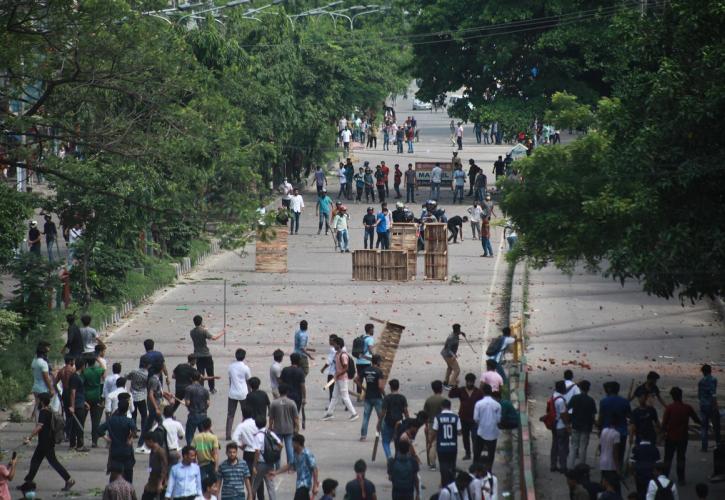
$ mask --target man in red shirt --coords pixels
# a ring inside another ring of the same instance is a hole
[[[461,421],[462,429],[462,439],[465,451],[465,455],[462,460],[470,460],[471,456],[471,441],[476,439],[477,425],[473,418],[475,403],[484,397],[483,391],[476,387],[476,375],[472,373],[468,373],[465,377],[465,387],[453,387],[449,392],[449,399],[460,398],[460,405],[458,414]]]
[[[385,193],[385,197],[389,197],[389,184],[388,180],[389,174],[389,168],[385,163],[385,161],[381,161],[381,170],[383,174],[383,178]]]
[[[662,422],[662,427],[665,437],[665,448],[664,461],[667,468],[668,476],[675,453],[677,458],[677,474],[679,484],[685,484],[685,460],[688,442],[688,438],[689,420],[691,419],[700,424],[701,422],[695,411],[690,405],[683,403],[682,398],[682,390],[678,387],[674,387],[669,391],[673,401],[670,405],[666,406]]]
[[[394,174],[394,188],[396,192],[395,198],[398,199],[402,197],[400,190],[400,186],[402,179],[403,174],[400,168],[399,164],[395,164],[394,169],[395,167]]]

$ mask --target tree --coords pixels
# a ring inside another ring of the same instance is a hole
[[[1,182],[0,185],[0,218],[0,269],[6,267],[11,261],[17,249],[25,234],[25,229],[28,218],[32,213],[32,209],[31,198],[24,193],[20,193],[8,186],[5,182]]]
[[[725,112],[725,43],[722,37],[725,21],[719,14],[722,2],[710,1],[694,4],[685,0],[672,0],[660,11],[649,11],[642,17],[639,13],[621,14],[611,29],[620,42],[612,52],[613,62],[608,77],[613,82],[613,98],[600,100],[596,110],[594,132],[566,147],[537,148],[533,156],[518,163],[525,182],[507,185],[502,205],[522,231],[524,250],[540,266],[552,261],[562,267],[571,267],[582,259],[622,282],[628,279],[640,279],[646,292],[665,297],[697,298],[722,295],[725,281],[725,208],[721,187],[725,181],[725,151],[720,121]]]

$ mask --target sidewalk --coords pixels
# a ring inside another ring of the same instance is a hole
[[[676,385],[683,389],[685,401],[698,411],[697,390],[701,364],[706,363],[713,365],[713,375],[722,381],[725,364],[725,340],[722,323],[707,301],[682,306],[677,299],[668,300],[646,295],[636,283],[628,283],[623,287],[618,283],[578,269],[571,278],[552,268],[530,272],[528,361],[534,370],[529,374],[531,419],[535,441],[535,472],[537,497],[545,499],[564,498],[568,493],[565,479],[561,474],[549,472],[550,433],[537,419],[545,413],[546,401],[552,391],[554,382],[563,378],[563,371],[568,368],[573,370],[575,381],[586,379],[593,385],[590,394],[597,402],[603,397],[602,383],[614,379],[621,384],[621,395],[626,397],[632,380],[637,385],[643,382],[648,371],[653,370],[660,374],[659,386],[665,403],[670,403],[669,390]],[[699,440],[691,440],[687,455],[687,486],[678,489],[681,500],[694,498],[694,485],[706,481],[712,473],[712,452],[704,453],[699,452]],[[586,462],[594,467],[591,476],[594,481],[600,478],[597,453],[598,439],[592,436]],[[725,498],[725,483],[710,484],[710,498]],[[664,410],[658,402],[654,404],[661,421]]]

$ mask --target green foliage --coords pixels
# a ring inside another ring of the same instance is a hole
[[[20,332],[23,337],[43,331],[50,320],[51,313],[50,309],[54,294],[55,287],[59,285],[59,279],[54,266],[43,259],[30,252],[26,252],[18,255],[11,264],[10,269],[14,278],[17,282],[10,305],[11,310],[21,315]]]
[[[550,108],[545,111],[544,118],[544,122],[554,124],[557,128],[579,130],[586,131],[594,121],[594,115],[589,106],[578,104],[577,100],[577,96],[571,95],[565,92],[557,92],[552,96]]]
[[[13,189],[5,182],[0,182],[0,215],[0,268],[6,267],[12,259],[16,250],[22,241],[27,227],[25,223],[32,212],[31,198],[27,194],[20,193]]]
[[[514,138],[519,132],[529,130],[533,116],[542,114],[545,106],[544,99],[530,99],[526,100],[518,98],[503,98],[490,101],[483,101],[471,114],[470,120],[482,123],[487,123],[498,122],[503,136],[504,140],[509,140]]]
[[[0,309],[0,350],[10,343],[20,331],[22,323],[22,318],[20,314],[10,310]]]

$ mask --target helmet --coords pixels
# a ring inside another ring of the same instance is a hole
[[[396,204],[396,208],[403,209],[405,205],[401,202],[397,202]]]
[[[374,208],[372,207],[367,207],[367,212],[370,213],[374,212]]]
[[[338,201],[335,202],[335,205],[339,207],[342,205],[342,202],[338,200]]]

